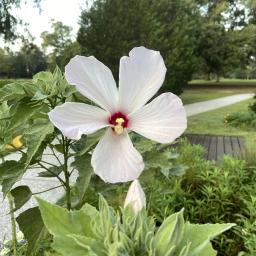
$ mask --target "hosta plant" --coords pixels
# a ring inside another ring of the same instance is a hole
[[[77,256],[114,256],[118,255],[129,256],[141,256],[145,255],[152,256],[213,256],[218,254],[212,247],[210,240],[225,231],[231,228],[235,224],[194,224],[184,221],[183,214],[183,210],[170,216],[164,220],[160,227],[157,228],[153,218],[148,216],[144,207],[136,214],[130,205],[120,211],[116,211],[108,205],[104,198],[100,196],[99,203],[99,210],[86,203],[80,210],[71,211],[56,205],[51,204],[43,200],[38,198],[38,201],[43,220],[48,230],[53,236],[54,240],[52,245],[55,250],[64,256],[76,255]]]

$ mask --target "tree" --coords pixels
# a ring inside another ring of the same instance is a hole
[[[123,0],[96,0],[93,4],[90,10],[84,10],[81,16],[80,27],[77,39],[81,46],[82,54],[87,55],[93,55],[110,67],[116,79],[118,76],[119,60],[121,56],[125,55],[135,46],[143,45],[147,47],[153,47],[151,43],[152,41],[152,29],[155,25],[150,10],[150,1],[146,0],[136,1],[138,0],[131,0],[127,1]]]
[[[110,67],[113,72],[116,79],[118,78],[118,69],[120,57],[127,54],[133,47],[143,45],[146,47],[160,50],[164,58],[168,70],[166,78],[166,88],[178,94],[181,93],[182,89],[190,79],[197,67],[196,58],[197,41],[196,39],[200,25],[199,19],[200,15],[194,2],[190,0],[139,0],[141,1],[133,0],[128,1],[122,0],[96,0],[90,9],[82,12],[78,37],[78,41],[81,46],[82,53],[86,55],[93,55]]]
[[[17,60],[21,60],[16,62],[18,63],[22,63],[21,68],[22,66],[21,72],[17,72],[19,68],[19,65],[15,65],[16,69],[16,74],[20,77],[24,76],[25,77],[32,77],[32,76],[40,71],[45,70],[47,67],[47,62],[46,57],[43,52],[39,49],[39,47],[31,42],[25,41],[24,41],[22,46],[19,52],[16,56]]]
[[[0,48],[0,77],[5,77],[9,78],[13,72],[13,53],[7,49],[6,48],[4,49]]]
[[[43,39],[42,46],[45,49],[47,49],[51,51],[49,55],[48,56],[48,61],[49,67],[52,71],[55,67],[57,64],[62,70],[69,60],[69,59],[75,55],[80,53],[80,47],[78,43],[76,42],[72,42],[71,37],[72,28],[63,24],[62,22],[56,21],[52,21],[52,32],[45,31],[41,33],[41,38]]]
[[[15,38],[18,36],[15,34],[16,26],[17,24],[22,22],[19,18],[13,15],[11,11],[15,8],[18,8],[23,0],[1,0],[0,3],[0,35],[1,37],[2,35],[5,40],[10,40]],[[34,2],[38,7],[41,1],[41,0],[34,0]]]
[[[46,57],[40,49],[36,45],[31,42],[27,41],[23,41],[23,44],[19,52],[13,53],[12,51],[5,49],[0,49],[0,76],[10,78],[30,78],[35,74],[46,69],[47,65]]]

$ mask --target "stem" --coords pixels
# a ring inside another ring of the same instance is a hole
[[[66,202],[68,211],[69,210],[71,209],[71,194],[70,183],[69,179],[70,175],[68,171],[68,154],[69,144],[68,139],[67,141],[63,135],[62,136],[62,143],[63,147],[64,161],[63,169],[65,177],[66,196]]]
[[[42,164],[43,163],[38,162],[38,165],[42,168],[49,172],[50,173],[60,181],[62,185],[63,184],[65,187],[65,181],[63,180],[57,175],[48,168]]]
[[[58,185],[60,186],[53,187],[49,189],[38,192],[32,194],[35,195],[39,194],[53,190],[60,187],[63,187],[63,185]]]
[[[62,165],[62,164],[59,159],[52,147],[50,147],[51,150],[55,158],[56,158],[60,165]]]
[[[13,198],[11,194],[9,193],[8,192],[7,196],[9,204],[10,213],[10,217],[12,230],[12,235],[13,251],[13,256],[17,256],[17,241],[16,230],[16,226],[14,212]]]

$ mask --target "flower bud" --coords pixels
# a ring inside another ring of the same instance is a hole
[[[146,199],[145,194],[138,180],[136,179],[135,179],[130,186],[125,200],[124,207],[126,207],[129,205],[131,205],[134,212],[136,214],[144,207],[146,206]]]

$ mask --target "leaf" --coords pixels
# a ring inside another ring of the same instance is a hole
[[[86,191],[89,185],[91,178],[93,174],[92,168],[90,163],[91,157],[89,154],[85,154],[81,156],[76,156],[74,162],[70,165],[80,172],[79,173],[79,175],[74,186],[77,190],[78,194],[78,199],[77,206],[80,207],[82,206],[85,201],[86,197]]]
[[[105,256],[105,254],[103,250],[100,248],[102,247],[100,243],[102,242],[95,240],[97,239],[91,239],[93,238],[77,235],[68,235],[69,237],[73,239],[76,244],[82,247],[87,250],[90,256]],[[76,254],[77,256],[77,252],[75,252]],[[82,254],[81,256],[83,256]]]
[[[85,208],[80,209],[82,210],[69,211],[66,209],[56,205],[51,204],[39,198],[37,199],[43,220],[49,232],[56,237],[63,236],[70,234],[77,234],[87,236],[93,236],[93,232],[92,232],[90,224],[92,216],[90,216],[90,213],[85,211]],[[95,212],[92,213],[95,214]]]
[[[185,174],[186,173],[186,169],[188,169],[184,166],[174,166],[176,167],[165,168],[161,168],[160,170],[163,175],[168,178],[172,175],[177,176],[181,176]]]
[[[32,100],[37,101],[38,101],[46,99],[48,96],[43,93],[42,92],[38,90],[32,98],[31,100],[34,101]]]
[[[167,251],[171,252],[176,251],[175,249],[182,239],[184,232],[184,227],[183,208],[180,212],[173,214],[166,219],[164,221],[158,230],[155,236],[156,255],[160,256],[165,254]]]
[[[94,254],[89,254],[89,252],[88,248],[85,247],[85,245],[81,246],[81,244],[77,243],[77,241],[71,236],[73,235],[68,235],[64,236],[60,236],[55,238],[51,248],[53,248],[63,256],[86,256],[84,255],[93,256],[99,256]]]
[[[88,136],[83,135],[80,140],[79,140],[71,146],[76,153],[76,155],[80,155],[80,156],[91,150],[94,145],[98,142],[104,133],[106,131],[103,129],[97,132],[92,135],[86,135]]]
[[[23,100],[18,104],[12,117],[9,124],[8,128],[10,132],[11,132],[15,131],[18,127],[23,126],[27,123],[27,122],[33,115],[35,113],[40,111],[41,106],[33,106],[30,101],[26,100]]]
[[[13,161],[15,160],[9,160],[11,161],[6,161],[1,164],[0,167],[0,182],[2,185],[2,191],[5,197],[7,193],[11,190],[12,186],[19,180],[21,179],[25,171],[25,169],[24,165],[19,162]]]
[[[11,194],[14,199],[15,208],[14,211],[18,210],[19,209],[31,198],[32,194],[32,193],[29,187],[27,186],[18,186],[10,191]]]
[[[201,224],[203,225],[196,224],[190,224],[188,221],[185,225],[184,234],[182,241],[179,246],[179,248],[183,247],[189,243],[191,243],[190,250],[190,256],[214,256],[218,253],[214,250],[213,249],[210,242],[213,238],[231,228],[232,227],[236,225],[231,223],[223,224]]]
[[[46,136],[54,132],[54,128],[52,124],[48,121],[46,122],[48,123],[35,124],[25,131],[24,137],[25,137],[27,148],[27,152],[26,165],[27,167],[30,163],[33,157],[35,156]]]
[[[24,92],[22,83],[19,83],[15,82],[13,83],[7,84],[4,86],[0,88],[0,100],[1,102],[11,100],[15,100],[17,101],[25,97],[25,90]]]
[[[19,225],[20,230],[22,231],[25,237],[28,242],[27,251],[26,255],[29,256],[36,256],[39,248],[40,242],[40,240],[46,236],[47,235],[47,231],[42,220],[40,212],[38,207],[34,207],[27,210],[21,213],[16,219]]]
[[[91,206],[86,204],[83,208],[78,211],[69,211],[66,209],[56,205],[51,204],[39,198],[37,198],[42,216],[44,222],[48,230],[54,237],[53,248],[65,256],[75,255],[78,256],[89,255],[87,249],[80,245],[72,238],[72,234],[75,234],[77,236],[90,237],[90,239],[94,239],[95,237],[91,227],[91,221],[97,219],[98,212],[95,208]]]
[[[56,149],[59,153],[63,154],[64,153],[63,150],[63,145],[61,144],[57,144],[53,145],[54,149]]]

